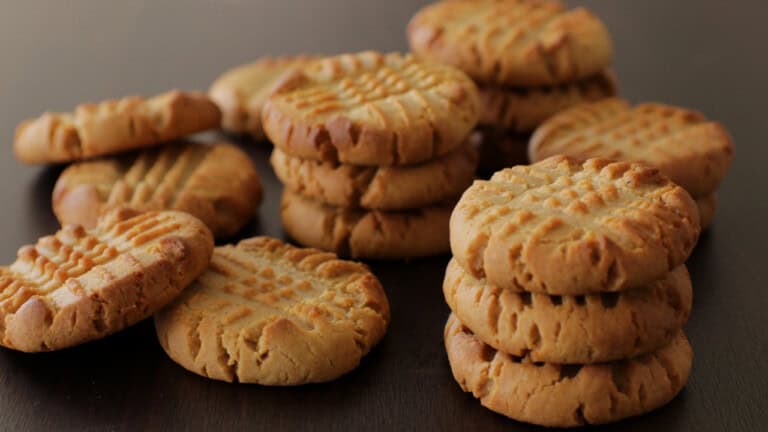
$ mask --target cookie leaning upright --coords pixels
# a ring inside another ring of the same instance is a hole
[[[701,214],[711,219],[714,209],[713,194],[729,169],[733,156],[732,138],[721,124],[707,119],[700,113],[682,108],[656,103],[645,103],[632,106],[622,99],[608,99],[603,101],[578,105],[549,119],[537,129],[530,142],[529,155],[532,161],[538,161],[556,154],[563,154],[580,158],[603,157],[619,160],[645,163],[656,167],[685,189],[698,201],[702,200],[702,208],[712,209]]]
[[[686,260],[695,244],[700,231],[698,209],[689,194],[655,169],[644,165],[595,159],[582,162],[559,155],[529,166],[519,166],[499,171],[488,181],[476,181],[464,194],[455,208],[450,221],[451,247],[456,259],[471,275],[508,289],[559,295],[577,295],[600,291],[617,291],[641,286],[660,278]]]
[[[220,110],[205,95],[193,92],[170,91],[151,98],[132,97],[78,105],[72,113],[45,113],[38,118],[25,121],[18,126],[15,135],[14,150],[18,160],[30,164],[59,163],[75,161],[155,145],[195,133],[219,127],[221,117]]]
[[[206,223],[216,237],[226,237],[234,234],[254,215],[263,195],[259,177],[249,156],[235,146],[227,143],[205,144],[190,142],[182,142],[129,154],[86,161],[71,165],[62,172],[54,188],[52,200],[54,212],[61,224],[81,224],[88,228],[95,226],[98,217],[104,212],[117,207],[128,207],[138,210],[177,210],[190,213]]]
[[[213,247],[212,235],[202,222],[187,214],[173,211],[137,213],[122,208],[106,214],[94,229],[88,230],[78,225],[68,225],[54,235],[41,238],[35,246],[26,246],[20,249],[17,260],[10,266],[0,268],[0,344],[9,348],[30,352],[58,350],[106,336],[138,322],[152,315],[172,300],[208,266]]]
[[[281,85],[276,88],[264,107],[262,114],[263,127],[270,140],[285,153],[302,158],[359,165],[403,165],[423,162],[458,149],[477,121],[481,109],[475,84],[459,70],[438,64],[420,62],[411,57],[395,53],[385,54],[369,51],[324,58],[281,78]]]
[[[238,133],[247,133],[256,139],[264,139],[265,137],[261,122],[261,112],[266,101],[275,86],[279,84],[279,77],[291,68],[304,66],[316,58],[311,56],[274,57],[265,57],[251,63],[236,67],[227,71],[214,81],[207,94],[218,106],[222,113],[222,128],[227,131]]]
[[[216,248],[209,269],[171,305],[155,317],[158,340],[171,358],[190,371],[214,379],[266,385],[293,385],[329,381],[355,368],[363,357],[384,336],[389,320],[389,305],[382,287],[374,275],[362,264],[340,260],[334,254],[311,249],[300,249],[266,237],[255,237],[238,243]]]

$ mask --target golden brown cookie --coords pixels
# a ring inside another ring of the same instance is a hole
[[[274,150],[270,160],[277,176],[288,189],[309,198],[331,205],[345,207],[357,207],[380,210],[396,210],[416,208],[457,199],[466,188],[472,183],[477,165],[477,150],[468,144],[461,148],[437,159],[416,165],[380,167],[366,167],[303,159],[289,156],[279,149]]]
[[[534,131],[540,124],[551,116],[581,103],[594,101],[615,96],[617,92],[616,76],[610,71],[604,71],[596,75],[576,82],[556,86],[527,88],[486,85],[479,85],[480,98],[483,108],[480,119],[478,124],[500,127],[519,133],[529,133]]]
[[[36,164],[70,162],[155,145],[195,133],[219,127],[221,115],[217,106],[202,93],[171,91],[151,98],[132,97],[78,105],[73,113],[45,113],[40,117],[22,122],[16,129],[14,148],[17,159],[27,164]]]
[[[448,266],[443,286],[446,301],[458,319],[481,340],[494,348],[519,357],[529,357],[532,361],[566,364],[583,364],[618,360],[652,352],[668,344],[686,322],[690,313],[692,301],[692,291],[690,278],[684,264],[678,267],[663,278],[645,287],[614,293],[602,293],[583,296],[550,296],[542,294],[518,293],[488,284],[467,274],[453,259]]]
[[[456,259],[466,271],[476,278],[487,278],[489,282],[503,288],[554,295],[580,295],[597,292],[611,292],[644,286],[660,278],[685,261],[698,240],[700,230],[698,209],[689,194],[654,168],[641,164],[593,159],[583,162],[559,155],[529,166],[518,166],[497,172],[489,181],[476,181],[464,194],[453,212],[450,223],[451,249]]]
[[[403,165],[420,163],[447,153],[459,147],[476,123],[480,112],[479,96],[475,85],[463,72],[449,66],[420,62],[409,56],[368,51],[325,58],[283,76],[263,109],[262,124],[269,139],[287,154],[297,157],[356,165]]]
[[[389,320],[389,306],[385,293],[376,277],[362,264],[340,260],[333,254],[311,249],[300,249],[266,237],[255,237],[238,243],[216,248],[209,269],[171,305],[158,314],[155,319],[157,335],[161,345],[172,359],[187,369],[202,376],[229,382],[257,383],[264,385],[293,385],[329,381],[356,368],[361,359],[384,336]]]
[[[281,216],[283,227],[287,234],[302,245],[335,252],[342,256],[363,259],[405,259],[443,254],[449,251],[448,230],[448,223],[451,211],[450,206],[431,206],[417,209],[392,212],[360,210],[325,205],[308,199],[289,191],[285,190],[282,197]]]
[[[711,224],[714,218],[716,212],[717,202],[717,198],[715,192],[705,197],[696,199],[695,201],[697,205],[699,211],[702,229],[702,230],[708,228]]]
[[[273,57],[264,57],[252,63],[236,67],[227,71],[214,81],[207,95],[218,105],[222,113],[222,128],[230,132],[247,133],[256,139],[266,139],[261,122],[261,112],[264,105],[281,75],[293,67],[301,67],[316,58],[311,56]]]
[[[424,8],[412,18],[407,31],[411,49],[419,58],[452,65],[467,72],[476,82],[523,87],[553,85],[577,81],[598,73],[610,65],[612,58],[612,44],[607,30],[600,20],[584,8],[568,9],[563,3],[553,0],[458,0],[437,2]]]
[[[713,193],[727,172],[733,158],[733,148],[730,136],[721,124],[707,120],[702,114],[681,108],[655,103],[645,103],[631,107],[628,102],[620,99],[608,99],[603,101],[579,105],[550,118],[537,129],[530,142],[529,157],[534,162],[558,154],[583,158],[602,157],[611,159],[646,163],[659,168],[662,172],[684,188],[694,197],[702,197]]]
[[[191,213],[208,225],[216,237],[233,235],[254,215],[262,197],[262,191],[259,178],[249,157],[241,150],[231,144],[221,143],[210,145],[188,142],[145,150],[141,152],[73,164],[63,171],[56,184],[53,194],[53,209],[62,225],[76,223],[89,228],[95,226],[98,216],[105,211],[118,207],[129,207],[139,210],[177,210]]]
[[[483,177],[488,177],[496,171],[513,166],[520,165],[528,163],[527,152],[529,135],[515,133],[494,127],[486,126],[480,126],[474,130],[470,136],[469,141],[474,147],[478,149],[479,156],[478,171]]]
[[[41,238],[36,245],[22,247],[15,262],[8,267],[0,267],[0,344],[11,349],[29,352],[50,351],[66,348],[110,335],[151,316],[174,298],[206,269],[213,249],[213,241],[210,231],[198,219],[181,212],[150,212],[139,214],[131,210],[119,209],[104,215],[96,228],[89,230],[77,225],[69,225],[52,235]]]
[[[550,363],[536,363],[527,358],[515,357],[495,350],[478,339],[451,314],[445,329],[445,344],[454,378],[466,392],[471,392],[486,408],[516,420],[551,427],[571,427],[590,424],[603,424],[650,412],[670,402],[684,387],[690,374],[693,356],[691,346],[682,331],[677,332],[671,343],[655,352],[628,360],[588,365],[561,365]]]

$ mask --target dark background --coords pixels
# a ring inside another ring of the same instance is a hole
[[[768,425],[767,327],[768,177],[768,109],[767,9],[765,1],[623,1],[581,1],[605,20],[615,39],[615,66],[624,95],[633,101],[654,100],[696,108],[725,124],[736,140],[736,161],[719,192],[720,204],[713,228],[705,234],[689,263],[695,290],[694,310],[686,329],[695,351],[694,370],[688,386],[674,402],[654,413],[612,426],[617,430],[764,430]],[[531,428],[485,410],[452,381],[442,343],[442,329],[447,313],[440,290],[445,257],[407,263],[372,263],[392,301],[392,323],[388,335],[354,372],[332,383],[291,388],[270,388],[214,382],[189,373],[169,360],[156,342],[150,321],[108,339],[58,353],[30,355],[0,349],[0,430],[167,430],[236,428],[290,430],[525,430]],[[0,13],[0,133],[7,144],[0,158],[0,263],[12,263],[18,247],[58,228],[50,208],[50,193],[60,169],[19,166],[11,154],[14,125],[45,110],[71,110],[77,103],[132,94],[151,95],[171,88],[204,89],[223,70],[266,54],[331,53],[369,49],[406,50],[404,28],[409,18],[425,1],[298,0],[76,1],[6,1]],[[243,141],[255,159],[268,192],[259,216],[243,233],[282,236],[278,214],[279,186],[266,162],[268,147]]]

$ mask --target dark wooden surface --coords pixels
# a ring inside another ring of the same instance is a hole
[[[768,192],[768,110],[768,77],[766,4],[761,0],[732,2],[716,0],[656,1],[584,1],[607,22],[617,47],[615,64],[624,95],[635,101],[654,100],[694,107],[723,122],[733,133],[736,144],[736,162],[719,192],[720,205],[714,227],[704,235],[689,264],[694,283],[695,305],[687,330],[695,351],[694,371],[687,387],[672,403],[654,413],[606,428],[614,430],[764,430],[768,425],[768,336]],[[441,295],[441,279],[446,257],[406,263],[371,263],[392,303],[392,322],[388,335],[354,372],[332,383],[292,388],[270,388],[214,382],[189,373],[169,360],[156,342],[150,321],[107,339],[58,353],[30,355],[0,349],[0,430],[359,430],[527,430],[531,428],[486,411],[452,381],[442,344],[442,328],[448,312]],[[46,110],[68,110],[78,102],[137,93],[152,94],[172,87],[205,89],[221,70],[264,54],[405,49],[404,27],[409,17],[424,1],[294,0],[212,0],[103,2],[80,0],[64,1],[5,2],[0,16],[0,131],[7,145],[0,159],[0,204],[2,208],[0,263],[11,263],[18,247],[58,228],[50,208],[50,193],[60,169],[21,166],[12,158],[11,145],[15,123]],[[266,161],[269,148],[243,141],[255,159],[268,192],[258,218],[242,233],[282,236],[278,215],[279,186]]]

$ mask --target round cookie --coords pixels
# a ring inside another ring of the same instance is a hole
[[[717,204],[717,198],[715,192],[705,197],[697,199],[695,201],[699,211],[702,229],[702,230],[708,228],[711,224],[714,218],[716,210]]]
[[[510,130],[519,133],[531,133],[545,120],[558,113],[581,103],[595,101],[617,95],[617,85],[615,75],[610,71],[604,71],[596,75],[576,82],[556,86],[527,88],[484,85],[479,85],[480,100],[484,108],[479,119],[479,125],[489,125]]]
[[[407,30],[411,51],[421,59],[453,65],[464,71],[477,82],[521,87],[548,86],[577,81],[598,73],[610,65],[612,58],[612,46],[609,33],[601,21],[584,8],[568,10],[563,3],[553,0],[532,1],[522,0],[457,0],[448,2],[438,2],[424,8],[413,17]]]
[[[299,249],[272,238],[256,237],[215,249],[209,269],[173,303],[155,317],[157,336],[162,347],[173,360],[192,372],[210,378],[229,382],[254,383],[265,385],[294,385],[330,381],[356,368],[361,359],[384,336],[389,320],[389,305],[384,291],[376,277],[362,264],[340,260],[333,254],[311,249]]]
[[[238,133],[247,133],[257,140],[266,139],[261,122],[261,113],[264,105],[281,75],[293,67],[302,67],[317,58],[312,56],[291,56],[278,58],[266,57],[262,58],[252,63],[236,67],[226,72],[214,81],[208,92],[208,97],[217,104],[222,113],[222,128],[228,131]]]
[[[531,138],[529,152],[530,160],[535,162],[556,154],[561,154],[582,158],[602,157],[617,160],[646,163],[656,167],[695,197],[702,197],[713,193],[729,169],[733,155],[733,146],[730,136],[721,124],[707,120],[702,114],[682,108],[655,103],[645,103],[631,107],[628,102],[620,99],[609,99],[579,105],[554,116],[542,124]]]
[[[269,139],[287,154],[303,158],[357,165],[409,165],[430,160],[460,147],[479,117],[480,105],[476,86],[463,72],[446,65],[419,62],[409,55],[385,54],[368,51],[322,59],[282,77],[263,109],[262,124]]]
[[[16,129],[14,151],[18,160],[28,164],[36,164],[69,162],[156,145],[192,134],[219,127],[222,115],[216,105],[203,94],[195,92],[170,91],[151,98],[133,97],[104,101],[97,104],[89,103],[79,104],[72,113],[45,113],[38,118],[24,121]]]
[[[357,207],[380,210],[393,210],[417,208],[433,204],[457,199],[466,188],[472,183],[477,165],[477,151],[471,144],[461,148],[437,159],[417,165],[401,166],[369,167],[340,164],[290,157],[277,147],[273,152],[270,160],[277,176],[287,189],[306,197],[331,205],[345,207]]]
[[[582,162],[563,156],[556,156],[529,166],[516,166],[495,173],[489,181],[476,181],[462,196],[452,214],[450,224],[451,249],[457,261],[470,274],[502,288],[554,295],[581,295],[595,292],[616,291],[644,286],[660,278],[685,261],[698,240],[700,230],[698,209],[689,194],[655,169],[642,164],[593,159]]]
[[[418,209],[393,212],[359,210],[325,205],[308,199],[289,191],[284,190],[281,206],[281,219],[285,232],[300,244],[337,253],[342,256],[363,259],[402,259],[422,257],[443,254],[449,252],[448,227],[451,210],[449,206],[431,206]]]
[[[87,230],[78,225],[68,225],[53,235],[41,238],[36,245],[22,247],[15,262],[7,267],[0,267],[0,345],[13,349],[28,352],[52,351],[62,349],[107,336],[148,318],[171,301],[207,268],[213,248],[212,234],[198,219],[181,212],[148,212],[140,214],[126,209],[119,209],[103,215],[95,229]]]
[[[481,340],[494,348],[515,356],[526,357],[535,362],[546,362],[564,364],[604,362],[634,357],[654,351],[668,344],[686,322],[691,311],[692,291],[690,278],[684,265],[679,266],[662,279],[645,287],[616,293],[604,293],[581,296],[550,296],[541,294],[519,293],[489,285],[467,274],[453,259],[448,266],[443,286],[446,301],[459,320]]]
[[[63,171],[54,188],[53,197],[53,210],[61,224],[81,224],[88,228],[95,226],[98,216],[104,212],[117,207],[128,207],[143,211],[169,209],[187,212],[197,217],[209,226],[216,237],[233,235],[254,215],[263,195],[259,178],[251,160],[242,150],[230,144],[222,143],[211,145],[188,142],[146,150],[122,156],[89,161],[73,164]]]
[[[551,427],[571,427],[592,424],[603,424],[646,413],[665,405],[681,391],[689,378],[693,356],[691,346],[682,331],[677,332],[670,344],[655,352],[628,360],[590,365],[560,365],[549,363],[535,363],[527,358],[514,357],[493,349],[478,339],[451,314],[445,329],[445,345],[453,375],[464,391],[471,392],[486,408],[516,420]]]
[[[525,134],[518,134],[494,127],[486,126],[480,126],[474,130],[470,136],[469,140],[478,150],[479,155],[478,172],[484,176],[489,176],[500,169],[528,163],[527,154],[527,149],[529,136]]]

